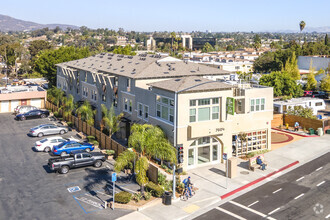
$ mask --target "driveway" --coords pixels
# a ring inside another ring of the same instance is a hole
[[[49,119],[41,119],[22,121],[15,121],[13,115],[9,114],[0,114],[0,150],[1,154],[0,165],[0,186],[1,190],[0,203],[0,219],[114,219],[129,213],[131,211],[116,209],[117,210],[104,209],[104,200],[111,200],[112,190],[111,174],[112,164],[105,162],[102,168],[97,169],[93,167],[80,168],[72,170],[66,175],[50,172],[47,165],[50,155],[46,153],[33,151],[33,144],[42,138],[36,138],[28,137],[27,134],[30,128],[41,124],[50,123]],[[136,191],[137,185],[127,181],[124,175],[120,175],[118,180],[118,185]],[[70,132],[64,135],[66,138],[75,134]],[[116,193],[120,190],[116,188]]]

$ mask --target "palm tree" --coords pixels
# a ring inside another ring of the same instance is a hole
[[[132,132],[129,138],[128,145],[130,148],[119,155],[116,162],[115,167],[115,171],[119,172],[125,168],[130,162],[136,161],[134,170],[136,174],[136,179],[137,183],[141,186],[141,192],[143,193],[145,184],[147,184],[148,180],[147,176],[147,172],[149,165],[148,161],[152,157],[156,157],[162,160],[166,160],[173,163],[176,163],[176,152],[174,147],[170,144],[165,135],[163,131],[158,127],[148,124],[140,125],[142,124],[134,124],[131,130]]]
[[[171,32],[170,35],[172,41],[171,46],[171,47],[173,51],[173,47],[174,39],[176,39],[176,35],[175,32]]]
[[[102,119],[104,123],[107,127],[109,129],[109,133],[110,137],[111,137],[113,133],[117,132],[119,129],[119,123],[121,119],[124,115],[125,114],[121,113],[117,116],[116,116],[113,104],[111,107],[109,111],[103,103],[101,106],[101,107],[103,115],[104,115]]]
[[[75,108],[76,106],[76,104],[75,104],[73,96],[71,94],[67,97],[63,97],[62,100],[62,106],[60,108],[63,112],[63,116],[64,118],[70,115]]]
[[[92,125],[94,125],[94,120],[95,110],[93,110],[91,105],[90,104],[86,99],[83,104],[77,109],[77,113],[81,115],[80,116],[82,120],[87,122],[87,124]]]
[[[64,92],[60,89],[56,87],[54,87],[50,89],[47,92],[47,99],[51,102],[57,106],[57,108],[59,107],[61,100],[64,95]]]

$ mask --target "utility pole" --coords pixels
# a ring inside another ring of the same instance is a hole
[[[174,163],[173,168],[173,200],[176,199],[176,194],[175,196],[176,188],[176,177],[175,173],[176,167]]]

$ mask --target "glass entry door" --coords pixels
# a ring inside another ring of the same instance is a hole
[[[193,148],[189,149],[188,150],[188,166],[194,166],[195,164],[195,149]]]

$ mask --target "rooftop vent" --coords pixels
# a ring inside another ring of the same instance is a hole
[[[193,70],[189,72],[194,73],[197,72]]]
[[[138,65],[140,63],[138,62],[134,64]]]
[[[175,81],[181,81],[181,79],[175,79]]]
[[[124,66],[121,66],[121,68],[124,68]]]
[[[164,72],[164,74],[169,74],[169,72]]]
[[[121,61],[123,59],[117,59],[117,61]]]
[[[199,79],[195,79],[196,82],[201,82],[201,80]]]

